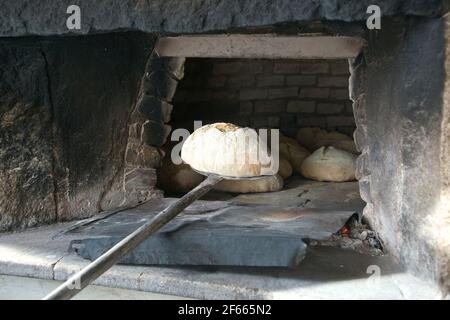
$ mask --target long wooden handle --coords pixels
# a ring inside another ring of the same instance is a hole
[[[189,205],[213,188],[213,186],[222,180],[222,176],[210,175],[199,185],[191,191],[159,213],[151,220],[147,222],[115,245],[110,249],[87,266],[69,278],[69,279],[43,298],[43,300],[63,300],[72,298],[98,277],[108,270],[130,252],[150,236],[174,218]]]

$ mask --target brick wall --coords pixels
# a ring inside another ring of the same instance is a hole
[[[299,127],[313,126],[340,131],[351,135],[355,128],[352,107],[348,92],[348,83],[349,73],[347,60],[264,60],[242,59],[187,59],[185,65],[185,78],[180,81],[174,100],[174,107],[172,115],[173,128],[180,127],[191,129],[193,120],[201,120],[205,123],[220,121],[227,121],[242,125],[254,127],[272,127],[279,128],[287,134],[294,134]]]

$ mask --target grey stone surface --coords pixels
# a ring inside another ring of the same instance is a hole
[[[170,58],[161,58],[163,68],[173,77],[178,80],[181,80],[184,76],[184,72],[185,58],[183,57],[179,57],[175,58],[174,57]]]
[[[54,173],[53,162],[52,109],[48,90],[49,82],[46,69],[47,65],[44,54],[41,50],[35,48],[12,46],[5,43],[0,43],[0,191],[0,231],[12,228],[21,228],[40,223],[48,223],[56,220],[57,210],[57,204],[54,199],[55,189],[54,181],[52,177]]]
[[[158,98],[152,96],[144,95],[139,100],[137,104],[138,109],[146,118],[159,121],[169,122],[171,113],[173,106],[170,104]]]
[[[147,120],[143,125],[141,141],[150,146],[162,146],[166,143],[167,138],[171,131],[171,126],[167,125],[160,121]]]
[[[276,192],[236,195],[233,199],[233,203],[246,204],[261,204],[281,206],[293,206],[301,208],[317,208],[331,210],[353,211],[361,214],[364,206],[364,201],[361,200],[358,188],[357,182],[332,183],[320,182],[305,179],[298,176],[293,176],[286,182],[283,190]],[[214,199],[212,194],[207,198]]]
[[[363,58],[354,63],[362,74],[355,83],[354,98],[358,101],[366,99],[362,93],[367,93],[368,114],[354,110],[359,126],[355,133],[356,143],[368,158],[370,168],[382,166],[378,173],[372,170],[367,192],[374,203],[367,204],[365,212],[375,227],[379,227],[392,251],[419,274],[429,275],[442,283],[448,282],[448,266],[450,260],[445,246],[437,245],[443,240],[433,235],[428,243],[424,239],[435,230],[422,227],[424,220],[438,227],[442,217],[437,212],[442,185],[448,184],[448,177],[439,176],[447,166],[435,141],[445,144],[442,139],[449,136],[441,132],[441,104],[444,66],[443,59],[444,45],[443,20],[427,18],[437,17],[448,11],[448,1],[336,1],[332,0],[312,1],[230,1],[216,0],[200,3],[171,0],[146,3],[135,0],[116,2],[109,0],[79,2],[82,12],[82,30],[70,31],[65,27],[66,9],[70,1],[41,0],[32,2],[21,0],[0,3],[0,37],[40,35],[76,35],[124,30],[139,30],[160,34],[240,31],[250,27],[296,24],[294,28],[283,29],[297,34],[299,26],[315,20],[337,20],[325,22],[324,31],[334,33],[363,35],[367,4],[379,4],[384,15],[382,31],[364,35],[368,42]],[[112,139],[122,139],[123,117],[114,122],[116,112],[124,116],[134,94],[122,92],[120,79],[127,78],[129,65],[137,66],[141,58],[127,56],[129,46],[127,42],[81,38],[77,40],[53,38],[36,42],[34,38],[28,38],[18,46],[17,54],[5,53],[0,55],[22,75],[29,74],[41,85],[47,83],[48,89],[28,87],[28,80],[6,79],[5,83],[13,85],[19,93],[25,88],[35,92],[28,101],[19,101],[20,110],[11,112],[16,117],[31,104],[34,110],[25,113],[34,119],[28,126],[29,138],[23,143],[22,134],[6,121],[1,123],[9,128],[0,139],[22,150],[27,149],[22,159],[9,160],[9,154],[3,154],[1,159],[15,165],[2,168],[2,178],[9,190],[15,190],[12,203],[23,202],[23,210],[16,215],[4,200],[0,203],[2,212],[2,228],[15,228],[91,214],[101,208],[113,207],[122,201],[119,155],[124,145],[112,143]],[[110,105],[117,106],[111,112],[98,140],[89,130],[79,133],[80,123],[92,129],[95,121],[86,110],[99,107],[103,116]],[[386,16],[410,16],[407,24],[391,24]],[[113,160],[114,165],[105,165],[101,158],[92,157],[96,148]],[[327,97],[332,92],[306,92],[306,96]],[[370,127],[363,124],[367,116],[380,120]],[[3,39],[2,50],[10,50],[12,39]],[[70,44],[53,52],[53,41]],[[280,125],[297,121],[292,117],[280,117]],[[34,158],[40,159],[36,176],[29,168],[36,165]],[[45,125],[47,131],[29,126],[39,122]],[[99,90],[112,88],[114,93],[99,95]],[[0,109],[10,111],[11,97]],[[144,39],[140,44],[151,48],[152,40]],[[78,154],[87,153],[87,161],[78,161]],[[128,89],[139,81],[129,78]],[[30,183],[33,193],[22,192]],[[24,59],[27,55],[34,58],[31,65]],[[65,131],[61,132],[55,123],[64,124]],[[122,64],[110,63],[112,57],[115,63],[118,55]],[[89,92],[90,84],[95,90],[95,97]],[[28,194],[36,194],[42,202],[38,201]],[[81,55],[85,60],[72,64]],[[86,94],[74,96],[80,89]],[[146,47],[138,52],[148,53]],[[174,90],[174,86],[165,86],[169,90]],[[67,101],[72,102],[66,112]],[[105,71],[97,74],[98,67]],[[389,136],[381,132],[392,131]],[[94,168],[100,175],[92,174]]]
[[[406,273],[387,256],[381,257],[373,257],[341,249],[316,247],[309,250],[301,268],[289,269],[280,268],[192,267],[177,268],[171,267],[116,265],[95,281],[96,285],[115,288],[120,288],[204,299],[437,299],[441,298],[436,288]],[[68,253],[67,248],[72,238],[67,235],[54,238],[56,234],[70,226],[70,222],[31,229],[21,232],[0,234],[0,274],[62,281],[90,262],[72,253]],[[367,269],[372,265],[380,266],[381,276],[378,281],[367,280],[371,274]]]
[[[81,7],[82,17],[81,30],[74,31],[66,29],[67,7],[74,3],[69,0],[64,0],[56,2],[51,0],[41,0],[32,2],[22,0],[2,2],[0,13],[0,35],[4,36],[80,34],[122,30],[136,30],[150,32],[164,32],[187,33],[211,31],[270,25],[287,22],[330,20],[359,21],[366,19],[366,10],[369,4],[377,4],[381,7],[383,16],[405,15],[428,16],[440,16],[448,7],[447,1],[437,0],[408,1],[396,0],[359,1],[345,0],[323,0],[319,1],[307,0],[303,1],[287,0],[242,1],[236,0],[214,0],[200,3],[191,1],[165,0],[146,2],[135,0],[120,1],[104,0],[97,1],[83,0],[76,3]]]
[[[354,61],[351,85],[351,95],[356,102],[354,109],[357,127],[355,138],[358,148],[364,151],[358,162],[358,174],[361,184],[363,198],[369,202],[363,213],[374,229],[378,230],[388,249],[409,268],[422,277],[445,284],[448,274],[448,238],[444,230],[448,230],[448,210],[441,204],[447,201],[441,196],[444,188],[441,168],[449,166],[441,160],[444,145],[448,145],[444,135],[445,127],[441,126],[446,107],[443,103],[443,86],[445,80],[444,55],[445,32],[443,19],[414,18],[406,25],[397,20],[385,20],[385,26],[376,37],[370,38],[362,59]]]
[[[339,231],[342,227],[355,212],[305,208],[251,204],[242,205],[223,202],[203,202],[197,205],[193,204],[187,212],[181,214],[154,235],[145,241],[123,259],[120,263],[143,265],[214,265],[294,267],[299,265],[304,257],[306,246],[303,239],[326,240]],[[68,231],[78,236],[77,240],[72,241],[71,248],[86,259],[94,260],[126,236],[154,217],[159,212],[160,202],[168,205],[175,200],[164,199],[149,202],[136,209],[126,210],[90,224]]]
[[[59,285],[60,281],[39,279],[27,277],[9,276],[0,275],[0,300],[40,300]],[[188,300],[187,298],[141,291],[108,287],[103,286],[91,285],[85,289],[73,299],[76,300]]]
[[[21,39],[0,39],[0,191],[0,230],[16,229],[40,224],[89,216],[101,210],[115,207],[123,203],[123,163],[128,132],[127,121],[135,102],[139,80],[142,75],[149,49],[153,43],[148,36],[125,33],[89,37],[82,39],[64,38],[47,41],[39,38]]]
[[[143,79],[143,89],[144,93],[164,99],[168,101],[171,101],[175,93],[177,87],[178,81],[169,76],[169,74],[165,70],[157,69],[146,73]]]

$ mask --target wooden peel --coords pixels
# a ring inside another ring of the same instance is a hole
[[[43,298],[43,300],[66,300],[72,298],[92,282],[113,266],[145,240],[174,218],[187,207],[209,191],[218,183],[224,179],[222,176],[210,174],[204,181],[191,191],[159,213],[151,220],[147,222],[115,245],[80,271],[73,275],[53,291]]]

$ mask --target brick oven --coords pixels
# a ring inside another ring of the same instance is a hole
[[[449,70],[449,39],[448,2],[435,0],[394,5],[389,1],[377,1],[382,11],[381,30],[368,30],[366,20],[366,1],[351,5],[345,1],[305,1],[301,2],[251,1],[246,3],[214,1],[199,6],[185,0],[175,6],[173,0],[153,11],[147,3],[136,9],[124,8],[121,20],[108,14],[95,20],[96,14],[86,8],[86,21],[77,32],[66,30],[60,17],[46,24],[32,15],[34,4],[27,6],[21,0],[10,4],[11,17],[0,22],[0,231],[6,232],[92,217],[99,213],[119,211],[166,197],[179,197],[180,193],[166,189],[157,175],[172,145],[180,139],[172,134],[177,129],[194,130],[194,120],[204,123],[227,122],[254,128],[276,128],[287,137],[295,137],[300,128],[315,127],[344,134],[354,140],[357,151],[356,182],[329,184],[309,198],[295,193],[304,182],[299,174],[287,181],[280,195],[239,195],[239,201],[284,204],[296,197],[295,205],[320,207],[349,203],[378,242],[376,248],[392,258],[411,273],[440,288],[445,296],[450,288],[450,173]],[[205,201],[234,200],[235,194],[213,192]],[[37,0],[48,8],[51,16],[58,17],[59,5]],[[103,5],[80,1],[88,7]]]
[[[217,121],[225,121],[235,123],[241,126],[282,128],[283,133],[294,135],[300,127],[319,127],[330,131],[335,130],[351,136],[355,129],[352,105],[348,91],[349,67],[347,59],[335,60],[272,60],[191,58],[185,62],[185,76],[179,85],[174,98],[174,107],[171,119],[174,127],[190,128],[194,120],[202,119],[205,124]]]

